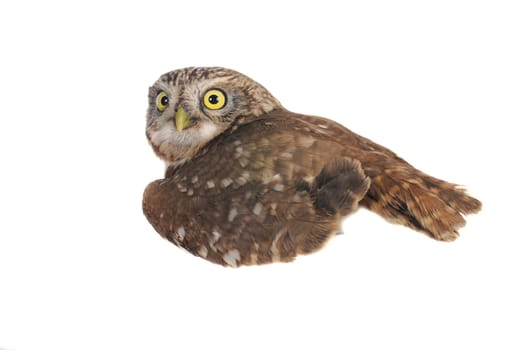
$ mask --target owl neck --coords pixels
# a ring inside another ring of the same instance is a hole
[[[261,119],[266,119],[273,116],[276,113],[281,113],[284,111],[288,111],[280,105],[266,112],[261,110],[260,113],[256,113],[252,115],[247,115],[249,116],[243,115],[238,117],[226,131],[226,133],[231,133],[237,130],[239,127]]]

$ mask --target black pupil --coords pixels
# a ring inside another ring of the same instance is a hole
[[[219,99],[217,95],[212,95],[208,97],[209,104],[210,103],[214,105],[218,103],[219,101]]]
[[[161,104],[164,106],[168,104],[169,100],[167,96],[163,96],[161,99]]]

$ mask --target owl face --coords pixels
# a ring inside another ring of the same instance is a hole
[[[222,68],[185,68],[164,74],[150,89],[146,131],[147,137],[156,154],[168,164],[176,164],[189,159],[211,140],[231,126],[237,119],[243,116],[257,117],[274,109],[281,108],[280,103],[263,87],[249,78],[237,72]]]

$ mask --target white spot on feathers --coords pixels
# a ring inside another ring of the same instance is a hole
[[[297,144],[302,147],[307,148],[311,147],[315,142],[315,138],[311,137],[301,137],[297,139]]]
[[[272,242],[271,246],[270,251],[272,254],[273,261],[278,261],[280,260],[279,251],[276,245],[279,239],[280,239],[284,232],[284,230],[282,230],[278,232]]]
[[[244,157],[240,157],[238,160],[239,163],[242,168],[244,168],[249,164],[249,160],[248,159]]]
[[[230,178],[226,178],[221,181],[223,187],[225,188],[232,184],[233,180]]]
[[[208,254],[208,249],[204,246],[200,246],[199,251],[198,249],[198,253],[202,258],[206,258]]]
[[[279,157],[282,159],[286,160],[290,160],[294,157],[293,156],[291,153],[287,152],[284,152],[279,155]]]
[[[277,216],[275,215],[277,215],[276,211],[277,207],[277,203],[271,203],[270,206],[270,211],[271,215]]]
[[[215,246],[216,242],[217,243],[221,236],[221,234],[216,231],[212,231],[212,236],[209,240],[209,245],[213,251],[217,252],[217,248]]]
[[[179,241],[183,241],[184,238],[186,234],[185,228],[182,226],[180,227],[179,227],[177,231],[178,239]]]
[[[262,205],[260,202],[257,202],[253,208],[252,210],[253,214],[258,215],[260,215],[262,211],[263,206]]]
[[[231,249],[233,250],[229,250],[226,254],[223,255],[223,259],[229,266],[233,267],[237,267],[238,261],[241,259],[239,251],[236,249]]]
[[[279,183],[277,185],[276,183],[273,187],[273,190],[276,191],[280,192],[283,191],[285,186],[283,184]]]
[[[238,212],[236,208],[232,208],[232,210],[231,208],[228,214],[228,221],[231,222],[235,219],[234,218],[238,215]]]
[[[215,186],[214,182],[212,180],[208,180],[210,181],[206,181],[208,182],[206,183],[208,188],[214,188]]]
[[[268,168],[264,168],[260,173],[261,180],[263,184],[267,184],[273,181],[275,175],[273,175],[273,171],[272,170]],[[278,173],[277,175],[279,175]]]
[[[241,186],[246,184],[248,181],[250,177],[250,173],[246,171],[243,171],[241,175],[241,176],[236,179],[237,184]]]
[[[270,145],[270,140],[264,137],[262,138],[258,141],[258,146],[261,147],[265,147]]]

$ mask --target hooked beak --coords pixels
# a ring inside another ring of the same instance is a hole
[[[176,129],[180,132],[189,127],[192,125],[192,122],[185,110],[181,107],[179,107],[176,112],[175,121]]]

